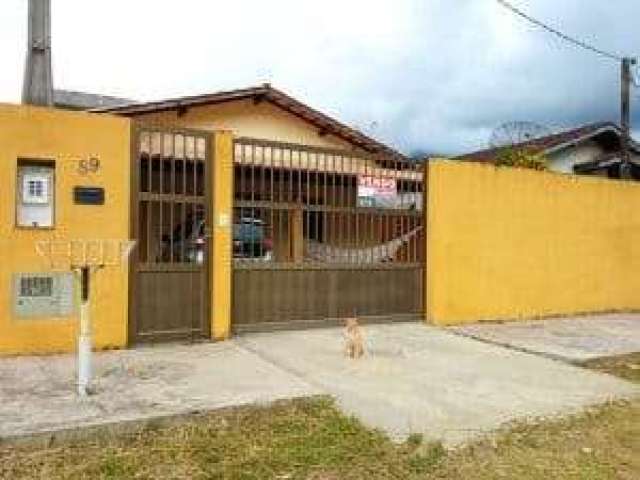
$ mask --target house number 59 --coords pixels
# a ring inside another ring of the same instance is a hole
[[[79,173],[84,175],[90,173],[96,173],[100,168],[100,159],[96,157],[89,157],[91,158],[80,159],[78,167]]]

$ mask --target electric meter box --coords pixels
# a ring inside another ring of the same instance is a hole
[[[46,228],[54,226],[54,194],[55,190],[54,179],[54,167],[45,163],[20,162],[18,166],[17,190],[17,224],[21,227]]]
[[[13,295],[14,313],[17,318],[60,317],[69,317],[75,312],[74,305],[74,284],[73,273],[64,273],[18,273],[13,275]]]

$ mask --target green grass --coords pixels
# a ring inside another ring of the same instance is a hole
[[[626,355],[602,358],[588,361],[583,364],[585,367],[614,375],[636,383],[640,383],[640,352]]]
[[[130,436],[96,438],[89,443],[71,443],[44,449],[0,447],[0,478],[5,479],[244,479],[316,480],[383,479],[454,479],[477,480],[502,479],[537,480],[569,480],[640,479],[640,401],[611,403],[564,419],[510,425],[494,435],[453,451],[446,451],[441,444],[427,442],[421,434],[411,435],[404,444],[393,444],[384,434],[366,428],[356,420],[342,415],[327,397],[278,403],[264,408],[252,407],[217,412],[174,426],[150,428]],[[637,379],[627,360],[614,359],[591,366],[626,378]]]
[[[128,438],[97,440],[89,445],[74,444],[33,452],[26,449],[0,449],[0,478],[22,479],[43,478],[66,478],[70,479],[93,478],[105,479],[126,478],[262,479],[277,478],[305,479],[314,474],[327,476],[334,473],[341,478],[410,478],[411,466],[403,454],[381,433],[365,429],[357,420],[341,415],[329,398],[289,401],[264,408],[245,408],[217,413],[177,426],[144,431]]]

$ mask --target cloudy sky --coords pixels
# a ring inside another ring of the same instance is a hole
[[[484,148],[493,129],[503,122],[514,120],[533,121],[555,129],[601,120],[617,120],[619,113],[619,64],[576,48],[520,20],[493,0],[329,0],[318,2],[294,0],[235,0],[231,2],[204,0],[52,0],[52,19],[55,87],[115,95],[142,101],[244,87],[269,82],[308,103],[408,153],[420,151],[454,154]],[[512,0],[514,4],[535,16],[601,48],[625,55],[640,54],[639,2],[635,0]],[[1,0],[0,5],[0,101],[19,102],[26,44],[26,0]],[[640,103],[639,89],[633,95],[633,102]]]

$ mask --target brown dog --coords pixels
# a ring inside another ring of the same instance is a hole
[[[365,353],[365,348],[364,335],[356,317],[346,318],[344,335],[345,339],[345,352],[347,356],[354,359],[361,358]]]

